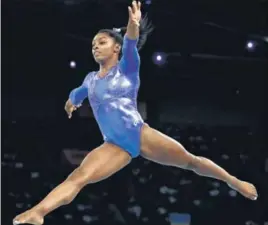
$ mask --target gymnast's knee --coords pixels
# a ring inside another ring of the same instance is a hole
[[[80,189],[81,189],[85,186],[90,183],[94,183],[94,176],[95,172],[91,170],[83,168],[84,167],[80,166],[74,170],[67,178],[66,181],[71,182],[72,182],[73,185]]]
[[[198,168],[201,162],[202,159],[203,158],[189,153],[189,158],[186,164],[185,165],[185,169],[189,170],[194,171]]]

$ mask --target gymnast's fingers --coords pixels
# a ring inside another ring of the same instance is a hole
[[[129,17],[130,20],[134,19],[133,18],[133,12],[131,7],[128,7]]]
[[[134,14],[136,13],[138,9],[137,2],[138,1],[133,1],[132,4],[132,10]]]
[[[137,6],[139,7],[137,7],[140,12],[141,8],[141,2],[139,1]]]

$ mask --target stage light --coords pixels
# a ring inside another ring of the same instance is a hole
[[[248,41],[246,45],[246,49],[249,51],[254,51],[256,47],[257,43],[253,41]]]
[[[250,42],[247,43],[247,48],[253,48],[254,47],[254,43],[250,41]]]
[[[166,59],[167,55],[165,53],[161,52],[157,52],[153,54],[153,60],[154,64],[159,65],[157,66],[161,66],[165,64],[166,63]]]
[[[162,56],[160,55],[159,54],[156,58],[157,61],[161,61],[162,60]]]
[[[71,69],[72,68],[76,68],[76,62],[75,61],[71,61],[70,64]]]

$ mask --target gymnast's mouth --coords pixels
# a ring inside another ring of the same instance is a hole
[[[97,51],[92,54],[95,56],[102,54],[101,53]]]

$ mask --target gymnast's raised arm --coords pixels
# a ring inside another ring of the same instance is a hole
[[[140,1],[137,5],[134,1],[132,7],[128,7],[129,14],[129,18],[127,27],[122,29],[126,29],[126,33],[124,37],[122,48],[122,57],[120,61],[120,67],[122,71],[127,74],[135,74],[139,72],[140,62],[140,57],[138,52],[142,47],[145,43],[148,35],[152,32],[153,28],[151,24],[148,20],[146,16],[141,19],[141,6]]]

